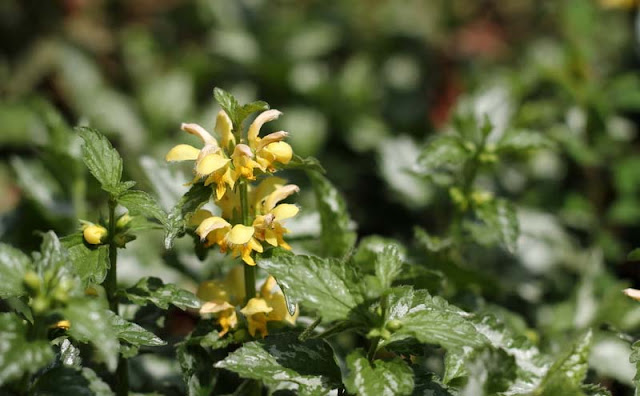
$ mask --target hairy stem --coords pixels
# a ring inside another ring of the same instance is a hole
[[[244,268],[244,275],[245,297],[245,305],[251,298],[255,297],[255,291],[256,273],[255,266],[251,266],[245,263]],[[249,227],[251,224],[249,216],[248,189],[247,181],[242,181],[239,186],[240,193],[242,224]]]
[[[104,284],[110,310],[117,314],[119,306],[117,295],[117,245],[115,240],[116,228],[115,210],[117,203],[112,197],[109,201],[109,227],[108,234],[109,258],[110,266]],[[119,358],[114,380],[114,386],[117,396],[125,396],[129,394],[128,375],[128,362],[124,357],[120,356]]]

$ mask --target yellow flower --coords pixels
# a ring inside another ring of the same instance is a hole
[[[196,232],[205,243],[205,246],[218,245],[223,253],[230,249],[233,257],[241,256],[244,262],[249,265],[256,265],[251,255],[253,251],[263,252],[263,247],[254,237],[255,231],[253,227],[237,224],[233,226],[221,217],[213,216],[203,220],[196,230]]]
[[[249,334],[254,337],[258,331],[263,338],[268,335],[267,322],[272,321],[282,322],[284,321],[294,325],[297,318],[298,312],[293,317],[288,312],[283,294],[279,291],[273,291],[276,285],[275,279],[270,275],[265,281],[260,290],[260,297],[256,297],[249,300],[246,306],[239,311],[247,318]]]
[[[279,186],[272,192],[263,199],[256,203],[256,212],[261,214],[257,215],[253,223],[257,240],[263,240],[273,246],[280,246],[288,250],[292,248],[283,240],[283,235],[289,231],[282,225],[283,221],[294,216],[298,213],[299,209],[296,205],[288,204],[277,204],[282,200],[291,195],[299,191],[298,186],[291,184],[292,185]]]
[[[103,243],[108,233],[107,228],[87,222],[83,227],[83,236],[86,242],[90,244],[97,245]]]
[[[69,330],[71,326],[71,324],[69,320],[61,320],[50,326],[50,328],[59,328],[65,330]]]
[[[196,294],[199,299],[206,302],[200,308],[200,315],[213,314],[217,316],[217,322],[222,329],[219,333],[221,337],[228,333],[231,329],[237,328],[238,321],[235,306],[244,300],[243,267],[240,265],[231,269],[224,281],[213,280],[202,282],[199,286]]]
[[[253,172],[254,168],[259,167],[259,164],[253,160],[253,154],[251,150],[248,145],[242,144],[238,144],[235,148],[233,153],[231,157],[233,161],[235,172],[238,177],[241,176],[249,180],[256,180]]]
[[[607,8],[618,8],[629,9],[633,8],[638,5],[638,0],[600,0],[599,2],[602,7]]]
[[[291,160],[293,153],[290,145],[283,141],[289,134],[284,131],[275,132],[261,138],[258,136],[261,128],[264,123],[277,119],[282,114],[279,110],[272,109],[259,114],[248,129],[248,138],[249,146],[255,154],[256,161],[263,172],[274,172],[273,162],[277,162],[287,164]]]
[[[195,175],[193,182],[195,182],[206,176],[205,185],[216,183],[216,195],[219,199],[226,190],[226,186],[233,188],[236,178],[230,166],[231,160],[226,156],[225,152],[235,141],[232,132],[232,127],[231,122],[227,114],[221,110],[217,115],[215,130],[220,135],[222,147],[226,150],[221,149],[217,141],[211,134],[198,124],[190,123],[182,123],[181,129],[200,138],[203,143],[203,148],[199,149],[186,144],[180,144],[172,148],[166,155],[166,160],[170,162],[178,161],[195,160],[195,165],[194,169]]]

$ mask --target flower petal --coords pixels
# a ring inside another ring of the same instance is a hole
[[[241,224],[237,224],[232,228],[227,237],[227,240],[232,244],[237,245],[241,245],[246,243],[250,241],[255,231],[253,227],[249,226],[245,226]]]
[[[204,144],[208,144],[217,146],[217,142],[209,132],[201,126],[197,124],[193,123],[181,123],[181,129],[186,132],[198,136],[202,140]]]
[[[175,161],[196,160],[200,152],[200,150],[192,146],[185,144],[179,144],[171,149],[165,156],[165,160],[171,162]]]
[[[256,151],[259,151],[264,147],[272,143],[281,141],[284,139],[288,136],[288,132],[282,131],[278,131],[280,132],[275,132],[267,135],[261,139],[256,148]]]
[[[214,130],[220,137],[221,142],[221,146],[226,149],[231,141],[236,141],[232,133],[232,121],[224,110],[220,110],[217,115],[216,122]]]
[[[230,227],[230,224],[225,220],[220,217],[210,217],[205,219],[196,230],[196,234],[200,236],[201,240],[204,240],[209,233],[214,230],[227,227]]]
[[[275,221],[281,221],[290,218],[294,216],[299,212],[299,208],[295,205],[291,204],[280,204],[273,209],[271,213],[275,216]]]
[[[263,149],[272,154],[279,163],[285,164],[289,163],[293,155],[293,151],[291,147],[288,143],[281,141],[275,142],[268,145]]]
[[[200,175],[208,175],[222,168],[230,162],[230,160],[225,158],[218,154],[209,154],[196,163],[196,172]]]
[[[248,132],[248,139],[250,144],[254,145],[257,140],[259,133],[260,129],[264,123],[277,119],[282,113],[280,111],[273,109],[262,112],[260,115],[259,114],[250,126]]]
[[[299,192],[299,187],[293,184],[289,184],[278,188],[270,194],[265,200],[263,208],[263,212],[269,212],[275,207],[277,203],[283,200],[289,196],[295,193]]]
[[[209,210],[203,209],[199,209],[190,216],[188,223],[189,225],[195,227],[201,224],[206,218],[213,217],[213,215]]]
[[[257,313],[267,313],[271,312],[274,308],[269,307],[265,299],[255,297],[250,299],[247,303],[245,307],[243,307],[240,311],[243,315],[247,316],[251,316]]]
[[[225,310],[234,308],[235,307],[228,302],[223,300],[215,300],[204,303],[199,310],[200,314],[211,313],[218,313]]]

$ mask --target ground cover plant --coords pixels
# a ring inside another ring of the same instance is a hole
[[[7,1],[0,6],[2,99],[0,115],[0,395],[54,395],[633,395],[640,385],[640,287],[639,273],[640,175],[638,117],[640,106],[635,1],[602,0],[483,2],[453,1],[368,2],[164,1],[147,2]]]

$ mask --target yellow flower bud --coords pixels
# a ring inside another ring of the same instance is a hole
[[[292,148],[288,143],[281,141],[275,142],[267,145],[264,150],[275,158],[275,161],[279,162],[283,164],[288,164],[292,158],[293,154]]]
[[[116,228],[119,229],[124,229],[128,226],[132,219],[132,217],[127,213],[126,213],[121,216],[120,216],[116,222]]]
[[[51,326],[51,328],[59,328],[65,330],[70,330],[68,329],[72,326],[71,325],[70,321],[66,320],[60,320]]]
[[[83,231],[83,235],[86,242],[94,245],[101,244],[106,236],[107,236],[108,232],[104,227],[97,225],[90,225],[85,227]]]
[[[33,271],[28,271],[24,276],[24,282],[27,287],[32,290],[37,290],[39,289],[41,284],[39,276]]]

